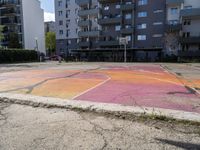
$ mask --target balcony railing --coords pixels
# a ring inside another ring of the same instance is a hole
[[[83,37],[96,37],[100,35],[101,33],[102,32],[98,30],[95,30],[91,31],[80,31],[78,32],[78,36]]]
[[[180,38],[180,42],[186,44],[200,44],[200,36],[192,36],[190,37],[182,37]]]
[[[199,16],[200,16],[200,8],[193,8],[189,9],[182,9],[180,12],[180,16],[185,17]]]
[[[165,28],[165,32],[169,33],[172,32],[178,32],[182,29],[182,25],[180,24],[166,24]]]
[[[135,6],[135,4],[133,3],[129,4],[122,4],[121,6],[121,10],[125,10],[123,11],[128,10],[134,10]]]
[[[121,0],[98,0],[100,4],[101,3],[112,3],[121,2]]]
[[[120,45],[119,42],[120,41],[112,40],[110,41],[100,41],[98,42],[98,46],[115,46]]]
[[[123,28],[122,30],[121,28],[121,33],[124,34],[130,34],[134,33],[134,28]]]
[[[78,44],[79,47],[90,47],[91,43],[88,41],[79,41]]]
[[[102,25],[107,24],[116,24],[120,23],[122,18],[120,17],[116,18],[106,18],[100,19],[99,18],[98,23]]]
[[[79,27],[84,26],[90,26],[91,24],[91,20],[81,20],[79,21],[78,22],[78,26],[81,26]]]
[[[193,51],[189,50],[191,51],[178,51],[178,56],[181,57],[200,57],[200,51]]]
[[[20,5],[20,1],[7,0],[7,1],[0,2],[0,7],[14,7],[18,5]]]
[[[166,4],[169,5],[175,5],[179,4],[184,3],[184,0],[166,0]]]
[[[98,15],[100,13],[100,9],[98,8],[93,8],[91,9],[83,10],[79,10],[78,15],[79,16],[83,16],[94,15]]]
[[[82,6],[87,5],[91,3],[91,0],[75,0],[76,4],[80,6]]]

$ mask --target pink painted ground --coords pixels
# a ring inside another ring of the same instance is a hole
[[[167,78],[170,82],[159,82],[155,83],[152,81],[148,81],[148,75],[143,77],[144,78],[140,83],[133,72],[133,81],[128,82],[125,78],[121,77],[121,81],[116,80],[111,77],[111,80],[101,85],[80,96],[75,98],[75,100],[89,101],[96,102],[111,103],[127,105],[134,106],[140,106],[153,107],[169,109],[189,111],[190,112],[196,112],[200,113],[200,100],[199,95],[192,93],[177,81],[175,77],[173,77],[160,67],[158,66],[138,66],[136,67],[130,67],[125,69],[124,67],[118,67],[110,69],[114,75],[119,72],[124,72],[132,70],[144,71],[148,72],[149,71],[153,73],[160,73],[164,74],[164,77],[159,79]],[[173,83],[175,81],[178,83]]]

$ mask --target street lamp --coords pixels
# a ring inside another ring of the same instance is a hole
[[[38,39],[39,38],[35,37],[36,47],[37,53],[38,51]]]

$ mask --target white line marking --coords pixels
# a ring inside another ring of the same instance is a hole
[[[106,75],[108,79],[107,79],[104,81],[89,89],[73,97],[72,100],[90,91],[104,84],[110,80],[111,80],[111,77],[110,77]]]

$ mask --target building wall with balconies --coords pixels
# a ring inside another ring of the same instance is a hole
[[[44,30],[44,15],[43,11],[40,6],[40,2],[37,0],[28,1],[26,0],[10,0],[6,1],[0,1],[0,24],[5,26],[5,30],[4,32],[5,38],[2,45],[6,47],[9,46],[10,38],[9,34],[16,34],[18,35],[19,43],[21,48],[30,49],[34,49],[38,48],[38,51],[45,53],[45,46],[44,35],[45,37]],[[36,47],[36,39],[37,37],[38,44]],[[13,47],[15,48],[19,48],[19,46],[17,47]]]

